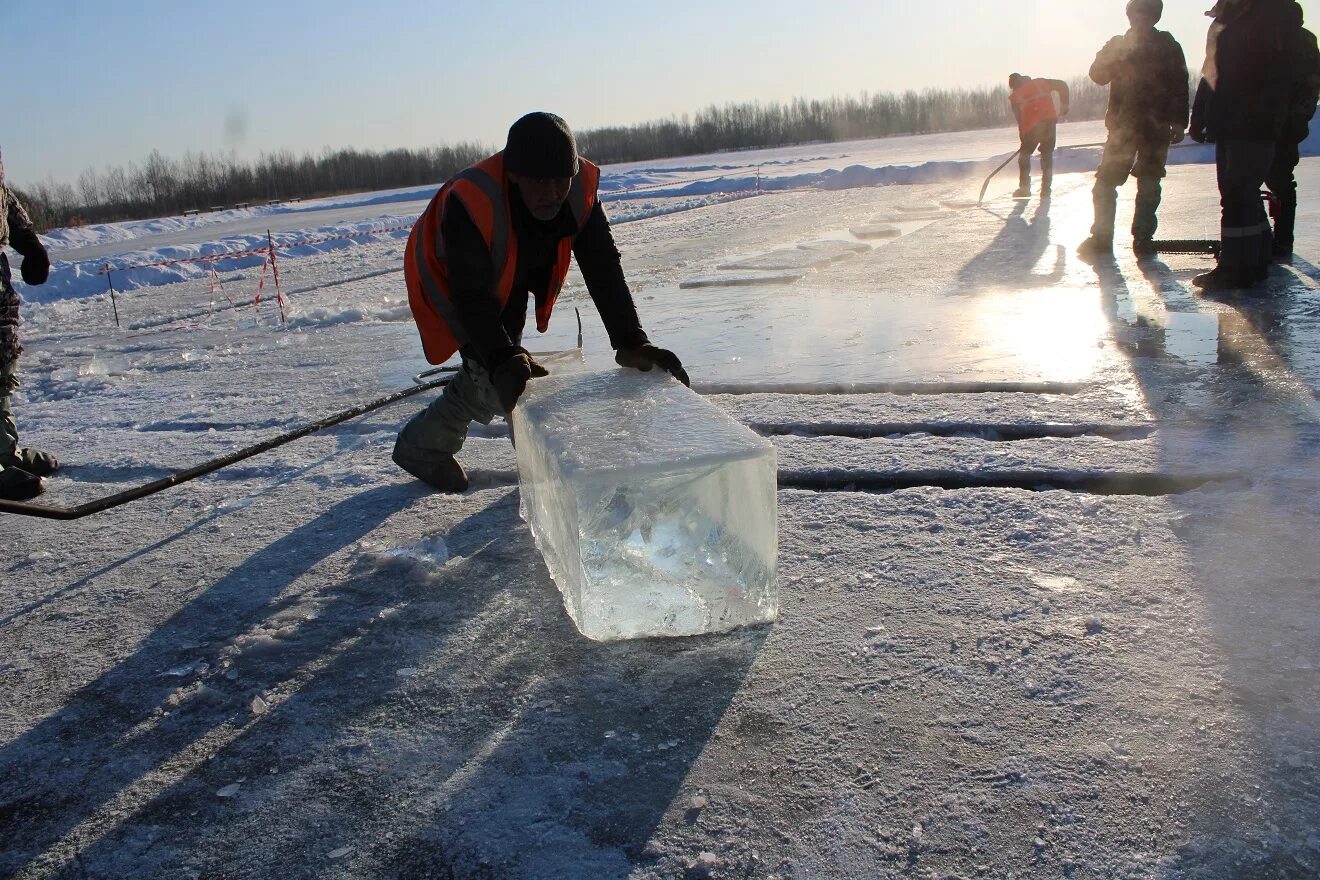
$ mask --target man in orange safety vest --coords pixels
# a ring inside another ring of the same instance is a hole
[[[1009,78],[1009,100],[1018,123],[1021,142],[1019,154],[1019,186],[1013,197],[1023,198],[1030,195],[1030,171],[1032,154],[1039,149],[1041,157],[1041,198],[1050,197],[1053,169],[1053,153],[1056,142],[1056,131],[1058,119],[1068,114],[1070,97],[1067,84],[1061,80],[1033,78],[1014,72]],[[1059,100],[1057,108],[1054,98],[1056,94]]]
[[[521,117],[509,130],[505,149],[460,172],[444,184],[412,229],[405,252],[404,273],[411,307],[429,363],[441,364],[458,352],[462,364],[437,400],[403,426],[391,456],[398,466],[441,492],[463,492],[468,486],[468,477],[456,458],[473,420],[487,424],[497,415],[509,416],[530,379],[549,374],[521,345],[529,300],[534,303],[537,329],[544,333],[569,270],[570,258],[576,258],[588,291],[602,319],[620,365],[647,371],[658,366],[686,384],[689,379],[676,355],[651,344],[642,328],[598,194],[600,168],[578,155],[575,138],[563,118],[538,111]]]

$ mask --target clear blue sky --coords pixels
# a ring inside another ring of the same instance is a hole
[[[49,176],[72,183],[83,169],[139,161],[155,147],[167,155],[234,150],[245,159],[270,150],[351,146],[374,149],[473,140],[499,144],[510,121],[530,109],[553,109],[578,128],[643,121],[735,100],[769,100],[998,83],[1012,70],[1063,78],[1084,72],[1103,40],[1126,29],[1123,0],[822,0],[585,1],[574,5],[493,0],[478,3],[407,0],[273,0],[262,4],[145,0],[0,0],[7,105],[0,135],[7,175],[17,186]],[[1163,27],[1174,32],[1194,66],[1201,63],[1210,0],[1167,0]]]

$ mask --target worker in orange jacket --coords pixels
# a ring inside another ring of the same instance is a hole
[[[566,122],[554,114],[538,112],[525,115],[511,126],[504,150],[458,173],[442,187],[412,229],[405,254],[404,273],[411,307],[429,363],[440,364],[459,352],[462,364],[439,398],[405,425],[396,439],[392,460],[406,471],[442,492],[463,492],[468,486],[468,477],[456,459],[472,420],[488,424],[495,415],[509,415],[530,379],[549,374],[520,344],[530,298],[534,305],[538,332],[546,332],[554,305],[575,256],[590,295],[604,323],[619,364],[641,370],[664,369],[686,384],[688,377],[676,355],[651,344],[641,326],[610,229],[598,197],[599,167],[579,156],[573,135]]]
[[[1030,195],[1030,171],[1032,154],[1039,150],[1041,158],[1041,198],[1050,197],[1053,171],[1053,154],[1056,143],[1057,121],[1068,114],[1070,97],[1067,84],[1061,80],[1036,78],[1014,72],[1009,78],[1009,100],[1018,123],[1021,142],[1019,153],[1019,186],[1013,196],[1023,198]],[[1060,99],[1056,108],[1055,94]]]

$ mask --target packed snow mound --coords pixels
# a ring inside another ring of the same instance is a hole
[[[53,260],[50,275],[46,283],[38,287],[22,286],[23,299],[30,302],[47,303],[69,299],[78,299],[106,293],[109,286],[104,269],[110,270],[115,291],[124,291],[203,278],[215,271],[223,282],[227,273],[262,267],[267,258],[268,238],[263,234],[239,236],[187,245],[171,245],[148,250],[132,250],[111,258],[72,262]],[[308,231],[283,232],[272,235],[279,260],[324,253],[382,239],[406,239],[416,218],[412,216],[387,215],[358,223],[324,226]]]

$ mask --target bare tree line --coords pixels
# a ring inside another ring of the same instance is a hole
[[[693,116],[585,131],[578,136],[583,153],[601,164],[628,162],[731,150],[996,127],[1014,124],[1006,86],[971,89],[936,89],[812,100],[798,98],[786,103],[736,103],[708,107]],[[1104,116],[1108,90],[1080,76],[1069,83],[1072,97],[1069,119],[1095,119]]]
[[[155,149],[143,163],[84,170],[75,184],[47,180],[19,190],[40,229],[178,214],[189,210],[440,183],[494,150],[486,145],[467,142],[453,146],[377,151],[326,148],[320,155],[274,152],[247,163],[227,154],[187,153],[180,159],[168,158]],[[784,103],[743,102],[709,107],[691,116],[578,132],[580,151],[602,165],[722,151],[1003,126],[1014,123],[1004,86],[973,89],[935,89],[811,100],[800,97]],[[1071,81],[1071,119],[1097,119],[1104,115],[1108,89],[1079,76]]]
[[[296,155],[289,150],[263,155],[251,163],[227,154],[186,153],[182,159],[171,159],[154,150],[143,163],[108,167],[101,173],[90,167],[79,176],[76,185],[50,180],[17,190],[40,229],[162,216],[245,203],[258,203],[431,184],[445,179],[491,152],[489,146],[462,142],[455,146],[392,150],[377,152],[351,149],[325,150],[319,155]]]

